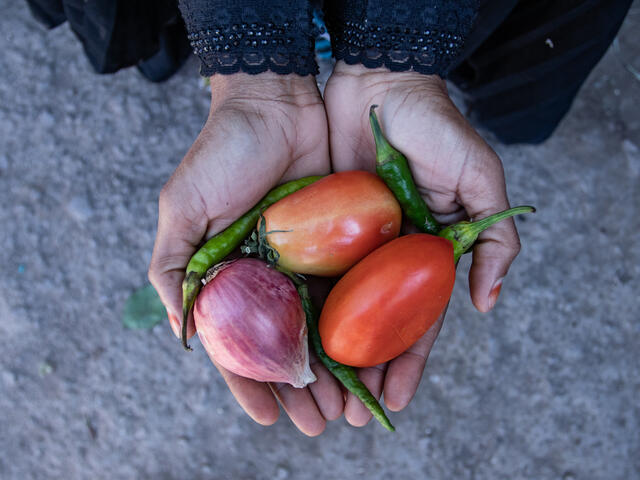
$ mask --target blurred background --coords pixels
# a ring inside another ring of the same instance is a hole
[[[128,330],[122,326],[122,308],[130,294],[144,285],[156,229],[158,193],[196,137],[207,116],[209,99],[194,58],[165,84],[150,84],[133,68],[110,75],[95,75],[67,23],[49,32],[33,19],[23,1],[4,2],[0,23],[0,375],[0,479],[146,479],[332,479],[336,478],[531,479],[640,479],[640,153],[640,1],[635,1],[613,45],[589,78],[555,135],[541,146],[504,146],[487,137],[504,161],[511,203],[537,205],[538,214],[516,219],[523,247],[507,278],[495,310],[485,316],[474,310],[467,291],[468,256],[461,263],[451,306],[414,401],[403,412],[390,414],[398,432],[391,434],[374,422],[358,430],[339,418],[319,438],[305,438],[283,414],[273,427],[260,427],[243,414],[197,340],[194,354],[185,354],[165,321],[149,330]]]

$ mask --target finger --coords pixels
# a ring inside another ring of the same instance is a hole
[[[310,352],[311,369],[318,379],[308,386],[311,393],[323,417],[327,420],[334,420],[338,418],[342,415],[344,407],[344,399],[340,385],[333,375],[322,365],[314,353]]]
[[[409,349],[389,363],[384,383],[384,402],[391,411],[400,411],[408,405],[415,394],[421,379],[430,352],[441,328],[445,314],[444,312],[434,325],[413,345]]]
[[[492,226],[480,234],[473,250],[473,260],[469,275],[470,290],[472,301],[477,309],[482,312],[488,312],[495,304],[502,284],[502,280],[506,275],[511,264],[519,252],[520,243],[513,219],[509,218]],[[485,153],[477,154],[473,161],[467,162],[471,167],[464,171],[458,189],[458,195],[470,218],[477,220],[509,208],[502,164],[496,154],[487,145]]]
[[[271,383],[270,386],[275,395],[292,421],[300,431],[306,435],[311,437],[319,435],[323,432],[326,425],[326,421],[314,400],[313,396],[308,388],[297,388],[285,383]]]
[[[329,119],[329,141],[331,164],[333,171],[358,170],[363,170],[375,172],[375,144],[369,128],[368,117],[368,108],[362,108],[359,104],[345,113],[337,101],[330,101],[326,105],[327,114]],[[332,97],[332,88],[330,88],[328,98]]]
[[[224,368],[212,359],[213,363],[222,375],[229,389],[239,404],[248,415],[256,422],[262,425],[271,425],[275,423],[279,416],[279,408],[275,398],[268,384],[260,382],[237,375]]]
[[[346,421],[353,426],[360,427],[366,425],[372,417],[371,413],[357,397],[353,393],[349,392],[347,396],[344,413]],[[372,367],[359,369],[358,376],[376,399],[379,399],[382,391],[387,363]]]
[[[170,183],[161,192],[159,200],[159,208],[158,229],[148,273],[148,278],[158,293],[163,304],[167,310],[171,327],[175,334],[179,337],[182,323],[182,295],[181,284],[184,278],[185,269],[198,244],[205,234],[207,226],[207,216],[197,211],[186,215],[184,205],[185,199],[174,192],[178,191]],[[188,326],[188,337],[192,336],[195,332],[192,316],[190,316]]]
[[[433,212],[434,218],[442,225],[451,225],[459,222],[468,220],[468,215],[464,208],[460,207],[454,211],[447,213],[437,213]]]

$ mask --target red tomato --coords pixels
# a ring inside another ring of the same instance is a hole
[[[363,171],[349,171],[332,174],[278,201],[264,212],[266,231],[282,230],[286,232],[268,234],[267,241],[280,253],[279,264],[294,272],[326,276],[340,275],[376,248],[398,236],[401,225],[401,209],[393,194],[377,175]]]
[[[455,269],[452,243],[446,239],[426,234],[410,234],[396,239],[375,250],[346,273],[333,288],[328,296],[319,320],[319,331],[324,349],[331,358],[344,364],[359,367],[369,367],[391,360],[406,350],[422,336],[435,322],[444,310],[451,296],[455,278]]]

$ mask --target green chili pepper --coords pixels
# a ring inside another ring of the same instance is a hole
[[[371,105],[369,117],[376,145],[376,171],[395,195],[405,214],[412,222],[416,226],[426,233],[437,235],[450,240],[454,246],[454,256],[455,262],[472,247],[479,234],[490,226],[506,218],[523,213],[535,212],[535,208],[530,206],[515,207],[495,214],[476,222],[463,221],[445,228],[435,220],[418,191],[410,171],[406,157],[400,152],[390,145],[383,134],[375,113],[376,105]]]
[[[335,361],[329,357],[323,349],[318,328],[318,314],[310,298],[307,285],[303,283],[299,276],[281,267],[276,265],[276,268],[290,278],[296,286],[301,299],[306,318],[309,336],[312,345],[318,357],[325,366],[347,389],[359,398],[383,427],[390,431],[395,431],[395,427],[390,422],[384,411],[377,400],[357,376],[356,372],[352,367],[344,365]]]
[[[202,281],[208,269],[228,256],[251,232],[256,225],[262,211],[277,201],[294,192],[318,180],[322,176],[309,176],[280,185],[272,190],[257,204],[227,228],[210,239],[194,254],[187,265],[185,278],[182,284],[183,296],[183,316],[181,338],[183,347],[187,350],[192,350],[187,343],[187,324],[188,316],[202,285]]]
[[[436,221],[418,190],[413,179],[406,157],[389,143],[384,136],[374,111],[377,105],[371,105],[369,117],[376,145],[376,171],[393,193],[400,204],[403,211],[413,224],[423,232],[435,235],[441,230],[440,224]]]
[[[454,262],[458,262],[459,258],[471,248],[480,233],[492,225],[502,220],[515,215],[526,213],[532,213],[536,211],[535,207],[529,206],[519,206],[492,215],[483,219],[473,222],[463,221],[445,228],[438,233],[438,236],[445,238],[452,242],[454,249]]]

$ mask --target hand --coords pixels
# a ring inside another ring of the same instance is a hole
[[[181,286],[186,265],[200,243],[224,229],[258,202],[268,191],[279,183],[309,175],[327,174],[330,168],[325,110],[313,77],[281,76],[269,72],[253,76],[240,73],[229,76],[217,75],[211,78],[212,96],[209,117],[199,136],[160,194],[158,230],[148,275],[167,309],[172,329],[178,337],[181,326],[182,297]],[[323,431],[326,420],[338,418],[343,412],[343,397],[338,382],[312,355],[312,369],[319,379],[305,389],[297,389],[285,384],[267,384],[240,377],[216,365],[236,399],[249,416],[260,424],[269,425],[277,420],[279,413],[277,398],[296,426],[306,435],[317,435]],[[191,317],[188,327],[190,337],[196,332]]]
[[[508,208],[504,173],[500,159],[468,123],[450,100],[444,81],[436,76],[427,76],[412,72],[391,72],[385,69],[370,69],[338,63],[325,89],[325,104],[329,121],[330,149],[333,167],[336,171],[359,169],[375,171],[375,146],[368,118],[370,105],[379,104],[377,112],[383,131],[391,144],[406,155],[418,188],[436,218],[447,225],[467,218],[478,219]],[[486,313],[495,305],[504,276],[521,247],[512,219],[495,225],[481,234],[474,248],[469,280],[472,301],[478,310]],[[399,411],[409,403],[416,391],[430,351],[442,325],[444,313],[436,324],[408,351],[387,364],[360,370],[359,375],[375,396],[384,393],[385,403],[390,410]],[[345,418],[353,425],[365,425],[371,417],[368,411],[351,393],[345,405]]]

